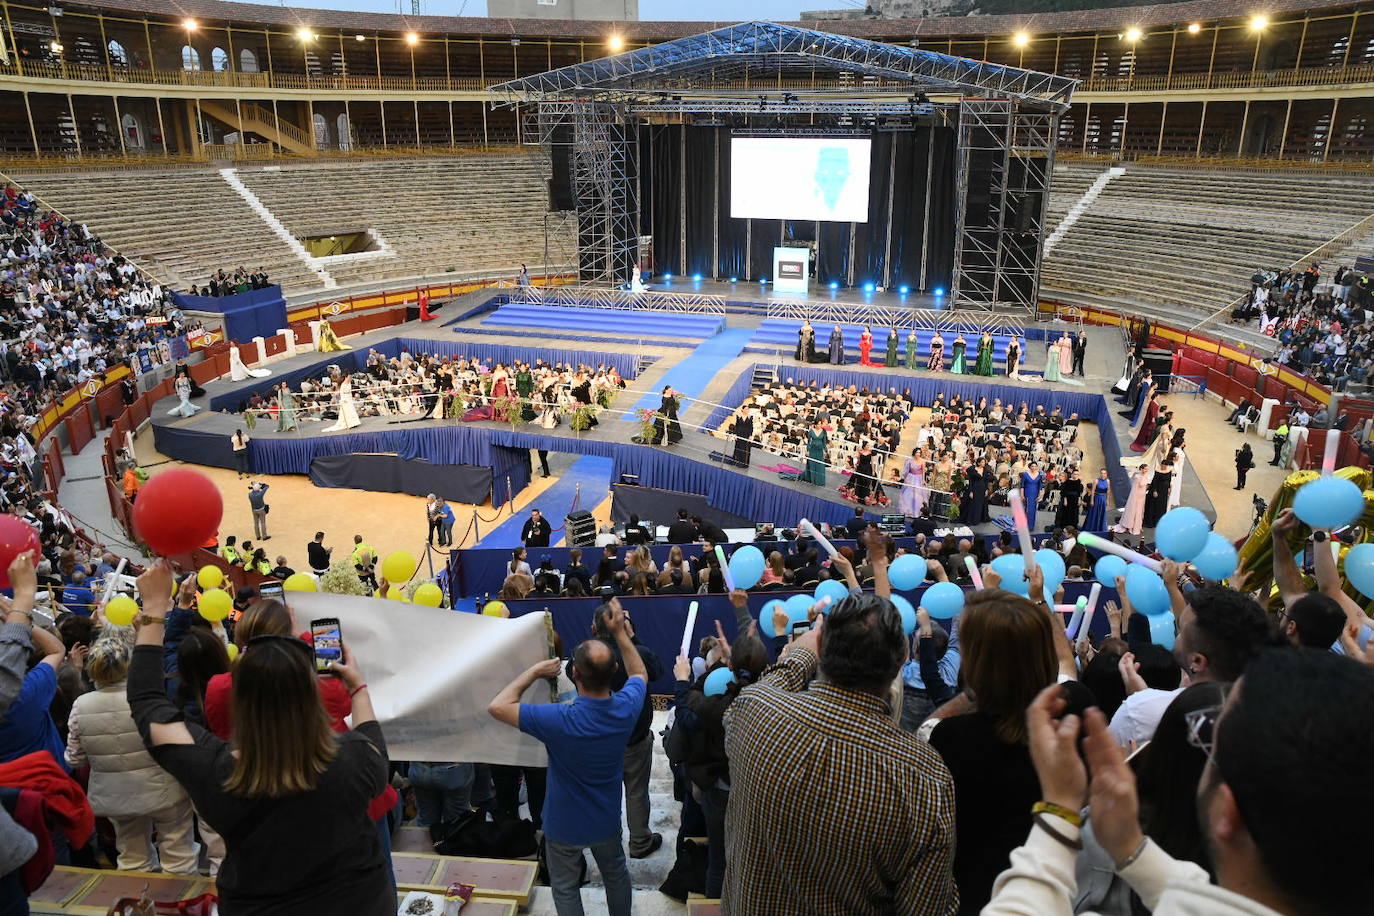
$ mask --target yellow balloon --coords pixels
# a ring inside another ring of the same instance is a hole
[[[387,555],[382,565],[383,577],[390,582],[397,585],[403,584],[409,581],[415,573],[417,564],[415,559],[410,553],[403,551],[396,551]]]
[[[110,623],[121,626],[128,626],[132,623],[139,610],[138,604],[130,597],[123,595],[118,595],[110,600],[105,609],[105,617]]]
[[[413,603],[420,605],[432,607],[439,607],[442,603],[444,595],[441,588],[435,582],[425,582],[416,589],[412,599]]]
[[[222,571],[217,566],[211,565],[207,565],[200,568],[197,573],[197,583],[203,589],[211,589],[219,587],[224,582],[224,576]]]
[[[214,622],[222,621],[227,617],[232,606],[232,600],[228,593],[218,589],[213,589],[200,594],[198,601],[198,610],[202,617],[209,621]]]
[[[286,591],[290,591],[313,592],[317,591],[317,585],[314,579],[306,573],[296,573],[284,579],[283,588]]]
[[[388,599],[404,603],[408,603],[408,599],[406,598],[404,589],[398,586],[394,586],[389,589],[387,597]]]
[[[497,617],[510,617],[508,607],[501,601],[490,601],[483,607],[482,612],[485,615]]]
[[[226,647],[229,660],[233,662],[239,657],[239,647],[233,643],[229,643]]]

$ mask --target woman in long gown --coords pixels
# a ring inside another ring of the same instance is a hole
[[[1013,336],[1008,345],[1006,357],[1006,373],[1007,377],[1020,380],[1019,369],[1021,354],[1021,343],[1019,337]]]
[[[884,363],[887,368],[896,368],[898,365],[898,336],[895,328],[890,328],[886,344],[886,350]]]
[[[1059,353],[1060,349],[1060,342],[1056,340],[1051,343],[1047,355],[1043,378],[1047,382],[1058,382],[1062,380],[1061,366]]]
[[[343,344],[336,335],[328,321],[321,321],[319,327],[319,343],[317,348],[319,352],[330,352],[350,350],[349,346]]]
[[[949,454],[945,452],[935,464],[926,467],[926,490],[929,500],[932,518],[948,520],[951,507],[951,491],[955,467]]]
[[[994,340],[990,333],[984,332],[980,339],[977,351],[977,355],[974,373],[981,376],[993,376],[993,362]]]
[[[925,501],[924,484],[924,461],[920,458],[918,449],[913,449],[911,456],[904,461],[901,480],[902,484],[897,505],[903,515],[913,518],[920,516]]]
[[[1107,469],[1102,468],[1097,479],[1093,482],[1091,492],[1091,502],[1082,526],[1083,531],[1097,532],[1106,530],[1107,509],[1110,496],[1110,482]]]
[[[1061,484],[1059,490],[1060,497],[1054,520],[1054,524],[1059,527],[1072,526],[1078,526],[1084,491],[1084,486],[1079,472],[1075,469]]]
[[[1130,445],[1131,452],[1144,453],[1152,442],[1156,434],[1159,416],[1159,405],[1156,395],[1152,392],[1144,410],[1143,417],[1136,439]]]
[[[926,367],[928,371],[944,371],[944,359],[943,350],[944,342],[941,334],[937,331],[932,337],[930,344],[930,352]]]
[[[800,481],[820,486],[824,486],[826,482],[826,461],[828,445],[828,435],[822,423],[818,420],[812,426],[807,435],[806,449],[807,457],[805,469],[799,478]]]
[[[810,322],[806,319],[801,326],[798,333],[798,341],[795,353],[795,359],[800,362],[810,362],[814,353],[814,330]]]
[[[296,410],[294,398],[287,384],[283,382],[278,386],[277,395],[278,418],[277,432],[286,432],[297,428]]]
[[[960,520],[963,524],[971,526],[981,524],[989,520],[987,501],[989,486],[992,481],[992,476],[986,466],[986,459],[980,457],[974,465],[966,471],[967,487],[960,513]]]
[[[183,362],[178,362],[175,372],[176,376],[186,378],[190,386],[190,398],[195,399],[205,395],[205,389],[197,383],[192,376],[188,365]],[[250,375],[256,372],[261,373],[252,377],[265,377],[271,373],[267,370],[246,370]],[[230,348],[231,358],[231,369],[232,371],[234,358],[237,353],[237,346],[231,344]],[[236,376],[233,380],[243,380]],[[240,358],[240,365],[243,365]]]
[[[178,398],[178,405],[168,411],[168,416],[189,417],[194,415],[200,408],[190,403],[191,391],[191,380],[189,375],[177,375],[174,384],[174,388]]]
[[[1139,536],[1142,530],[1146,495],[1153,472],[1149,464],[1141,464],[1133,476],[1131,489],[1120,519],[1112,530],[1123,533]],[[1090,530],[1085,523],[1085,530]]]
[[[1072,367],[1073,355],[1072,357],[1073,343],[1072,338],[1065,332],[1059,340],[1059,355],[1061,375],[1066,378],[1072,374]]]
[[[335,423],[323,430],[327,432],[350,429],[360,425],[360,420],[357,413],[352,394],[351,377],[345,377],[340,385],[338,393],[339,400],[338,409],[338,417]]]
[[[956,338],[952,346],[952,361],[950,369],[951,373],[958,374],[965,374],[967,371],[966,354],[967,343],[961,332]]]
[[[918,348],[918,343],[915,328],[910,329],[906,338],[905,365],[908,370],[915,370],[918,368],[917,363],[918,356],[917,352]]]
[[[875,457],[870,443],[865,442],[857,453],[855,461],[855,468],[852,480],[854,496],[860,504],[866,504],[873,498],[876,481],[874,476],[875,472]]]
[[[1187,459],[1186,451],[1182,446],[1173,450],[1173,466],[1169,497],[1166,506],[1166,512],[1181,505],[1181,488],[1185,463]]]
[[[835,325],[832,330],[829,340],[828,349],[830,363],[836,365],[844,365],[845,359],[843,331],[839,325]]]
[[[679,402],[677,394],[671,386],[665,386],[662,392],[661,402],[655,422],[656,430],[655,444],[663,444],[674,445],[682,439],[682,432],[678,417]]]
[[[240,381],[250,378],[264,378],[271,374],[270,370],[263,368],[249,368],[243,361],[237,346],[229,346],[229,356],[231,380]]]
[[[872,334],[868,328],[864,328],[860,336],[860,341],[859,345],[860,353],[860,366],[873,366],[877,364],[870,361],[870,354],[872,347]]]
[[[1044,484],[1044,477],[1040,472],[1038,463],[1031,462],[1026,471],[1021,473],[1020,478],[1021,489],[1029,528],[1031,532],[1035,533],[1037,509],[1040,497]]]
[[[521,400],[521,419],[526,422],[534,420],[537,415],[530,398],[534,389],[534,382],[532,374],[526,364],[520,364],[516,372],[515,381],[516,391]]]
[[[508,397],[511,391],[509,382],[504,366],[498,365],[493,373],[490,396],[493,401],[501,398]]]

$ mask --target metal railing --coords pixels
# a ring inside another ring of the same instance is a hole
[[[981,335],[984,331],[997,335],[1024,336],[1025,329],[1014,314],[952,309],[929,309],[821,301],[769,300],[766,314],[769,319],[802,320],[823,324],[856,325],[883,328],[898,328],[915,327],[968,334]]]
[[[1249,71],[1198,73],[1176,73],[1164,75],[1135,74],[1117,77],[1097,76],[1084,80],[1077,89],[1081,92],[1124,92],[1255,88],[1329,85],[1374,82],[1374,64],[1357,64],[1343,67],[1312,67]]]
[[[726,315],[725,296],[700,293],[685,293],[654,291],[636,292],[590,285],[570,285],[559,287],[515,287],[510,296],[511,302],[517,304],[584,307],[663,311],[693,314]]]

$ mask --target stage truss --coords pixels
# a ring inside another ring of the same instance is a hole
[[[1025,336],[1025,326],[1016,320],[1016,315],[1000,312],[991,314],[982,310],[931,309],[819,301],[769,300],[767,307],[767,318],[810,321],[814,325],[855,325],[881,329],[890,328],[905,329],[914,327],[975,336],[987,332],[996,335]]]
[[[637,293],[622,289],[589,285],[566,285],[555,287],[519,287],[510,294],[510,302],[518,304],[528,304],[658,311],[694,314],[726,315],[725,296],[690,292],[643,291]]]

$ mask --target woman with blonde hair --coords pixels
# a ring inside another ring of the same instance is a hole
[[[768,554],[766,565],[759,583],[760,587],[772,584],[785,584],[787,577],[787,572],[783,555],[779,551],[775,550]]]
[[[647,576],[656,576],[658,572],[657,567],[647,546],[641,545],[629,551],[626,562],[626,570],[632,577],[637,573],[641,573]]]
[[[662,570],[659,574],[657,582],[659,587],[672,585],[671,574],[672,569],[681,569],[681,580],[682,584],[691,588],[695,589],[695,581],[690,567],[686,562],[680,545],[674,544],[670,549],[668,557]]]
[[[78,768],[89,763],[91,771],[87,795],[95,814],[108,818],[114,826],[119,870],[148,871],[160,864],[162,871],[193,876],[198,870],[198,848],[193,837],[192,805],[185,790],[172,775],[158,765],[146,749],[131,712],[126,683],[134,647],[122,632],[108,631],[89,648],[85,669],[96,689],[77,698],[70,713],[65,757],[69,767]],[[153,832],[157,832],[157,857],[151,856]]]

